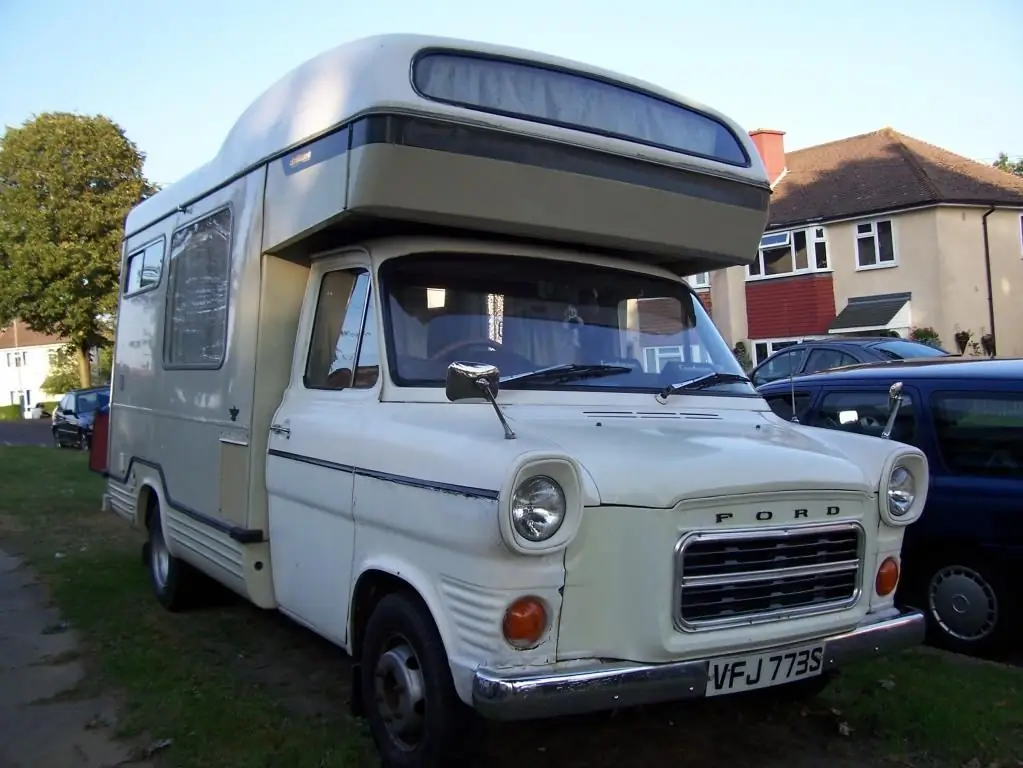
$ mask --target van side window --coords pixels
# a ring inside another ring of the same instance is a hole
[[[223,363],[226,347],[228,316],[228,295],[231,261],[230,247],[232,218],[230,209],[225,208],[176,230],[172,237],[170,256],[170,282],[168,290],[168,310],[164,346],[164,367],[169,368],[217,368]]]
[[[304,378],[306,388],[325,389],[368,388],[376,384],[379,370],[379,359],[375,329],[370,275],[365,269],[348,269],[326,273],[321,282]]]
[[[802,421],[811,402],[811,395],[807,392],[797,392],[793,395],[787,392],[781,395],[772,395],[765,398],[774,413],[781,418],[787,421],[791,421],[793,414],[793,401],[795,405],[795,414]]]
[[[887,423],[889,411],[889,396],[887,390],[853,392],[835,392],[825,395],[820,406],[809,422],[813,426],[872,436],[880,438]],[[892,440],[915,445],[916,435],[915,403],[909,393],[904,393],[903,402],[891,436]]]
[[[811,351],[809,358],[803,372],[805,374],[810,374],[843,366],[856,364],[860,361],[846,353],[839,350],[822,348],[818,348]]]
[[[983,477],[1020,479],[1023,475],[1023,396],[1017,394],[987,393],[936,394],[931,397],[931,410],[937,442],[942,458],[950,471],[957,474]]]
[[[162,237],[160,239],[130,254],[127,259],[125,269],[125,276],[123,290],[124,294],[129,295],[158,284],[161,278],[165,241]]]

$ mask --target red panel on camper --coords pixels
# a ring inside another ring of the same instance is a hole
[[[108,466],[107,458],[108,450],[109,420],[109,409],[105,409],[98,412],[95,416],[89,456],[89,469],[102,474],[106,474]]]

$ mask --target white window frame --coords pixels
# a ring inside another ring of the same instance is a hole
[[[27,367],[27,354],[25,350],[18,350],[20,351],[8,352],[6,356],[7,367],[12,368]]]
[[[767,339],[751,339],[749,342],[753,365],[756,366],[761,364],[765,360],[779,350],[803,341],[808,337],[802,336],[796,337],[783,337]],[[762,344],[767,346],[767,353],[763,358],[759,359],[756,350],[757,346]],[[783,346],[775,346],[779,344]]]
[[[703,272],[691,275],[686,278],[690,286],[695,290],[710,289],[710,272]]]
[[[642,363],[645,373],[656,373],[662,370],[662,361],[667,362],[674,360],[680,362],[684,361],[684,350],[682,345],[674,345],[670,346],[651,346],[642,348]],[[692,358],[695,362],[710,362],[710,360],[702,360],[702,348],[698,345],[690,345]]]
[[[855,271],[867,271],[897,267],[899,263],[898,249],[898,240],[894,217],[880,217],[867,220],[857,220],[853,222],[853,242],[855,265]],[[881,261],[881,254],[877,228],[877,224],[887,221],[890,225],[892,241],[892,254],[893,258],[889,261]],[[877,260],[875,264],[869,265],[860,264],[859,241],[873,239],[875,253]],[[868,224],[870,228],[870,233],[860,233],[859,228]]]
[[[827,273],[832,272],[830,263],[831,251],[827,228],[822,226],[813,226],[781,231],[765,232],[762,236],[755,259],[760,269],[760,274],[752,274],[748,264],[745,271],[747,282],[774,279],[806,274]],[[807,267],[803,269],[794,269],[785,273],[769,275],[765,274],[764,250],[788,246],[793,264],[795,264],[794,242],[797,231],[805,234],[807,246]],[[817,267],[816,256],[816,243],[823,243],[825,249],[826,263],[825,267]]]

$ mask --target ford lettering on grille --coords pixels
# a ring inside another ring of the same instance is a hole
[[[860,590],[864,537],[862,528],[856,523],[807,524],[778,530],[709,531],[688,535],[680,541],[676,551],[675,624],[682,631],[696,631],[840,610],[855,604]]]

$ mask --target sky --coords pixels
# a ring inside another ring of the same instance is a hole
[[[719,109],[748,129],[771,128],[785,131],[785,149],[795,149],[888,127],[977,160],[992,162],[1001,151],[1023,157],[1023,44],[1023,0],[860,0],[856,3],[821,0],[569,0],[368,0],[356,4],[342,0],[133,0],[0,0],[0,126],[16,126],[45,110],[105,115],[116,121],[147,156],[145,172],[153,182],[170,183],[212,158],[235,120],[258,95],[288,71],[318,53],[352,39],[385,32],[416,32],[515,45],[593,64],[641,78]]]

